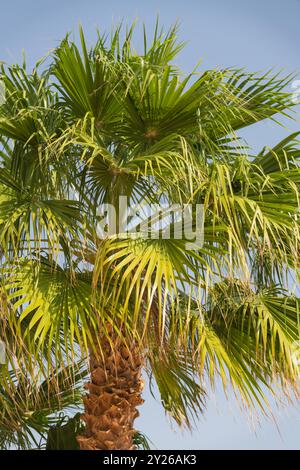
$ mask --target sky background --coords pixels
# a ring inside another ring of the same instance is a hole
[[[30,67],[50,50],[58,45],[67,32],[73,31],[76,39],[79,22],[83,25],[88,42],[95,40],[97,27],[103,32],[123,19],[125,23],[138,19],[140,23],[144,22],[151,33],[158,13],[162,24],[167,28],[178,19],[180,23],[180,39],[189,41],[176,63],[186,72],[190,72],[201,58],[201,70],[231,66],[244,67],[251,71],[264,71],[271,68],[284,69],[285,73],[296,72],[300,79],[300,0],[166,0],[162,1],[122,0],[50,0],[18,0],[8,1],[0,0],[1,25],[0,30],[0,61],[13,63],[22,61],[22,49],[26,54],[27,63]],[[260,424],[251,425],[251,417],[245,412],[240,412],[231,396],[227,401],[219,388],[212,394],[206,411],[192,434],[171,428],[159,402],[154,400],[146,387],[144,395],[146,402],[140,409],[141,416],[136,423],[138,428],[146,434],[159,449],[300,449],[300,407],[289,406],[284,408],[272,407],[276,424],[270,419],[260,417]],[[272,145],[280,140],[290,131],[300,129],[298,114],[298,123],[285,123],[286,127],[280,128],[271,123],[258,124],[243,132],[244,136],[257,151],[265,145]],[[135,46],[139,47],[142,36],[137,32]]]

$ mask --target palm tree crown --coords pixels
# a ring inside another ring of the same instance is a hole
[[[110,363],[117,360],[122,380],[123,400],[130,404],[128,430],[134,420],[141,390],[141,366],[156,381],[164,408],[181,425],[188,425],[204,409],[207,389],[220,377],[225,390],[229,383],[245,405],[267,410],[266,388],[274,392],[276,381],[284,392],[297,394],[299,375],[299,300],[290,285],[298,282],[299,242],[300,151],[296,133],[288,136],[273,148],[265,148],[256,155],[239,136],[239,129],[276,116],[292,116],[293,102],[286,88],[292,78],[269,73],[262,75],[235,69],[195,71],[185,78],[173,62],[183,45],[177,41],[177,26],[165,34],[157,28],[149,45],[145,30],[143,52],[136,52],[132,46],[133,28],[127,29],[124,40],[121,27],[113,31],[110,38],[99,35],[95,45],[89,50],[80,28],[80,48],[67,36],[46,61],[29,73],[24,65],[2,66],[0,77],[5,86],[6,100],[0,107],[0,158],[1,336],[6,345],[7,365],[2,367],[0,430],[0,442],[11,441],[16,430],[8,428],[9,415],[14,421],[16,412],[8,397],[20,392],[20,384],[30,381],[31,387],[24,387],[24,423],[39,433],[40,428],[26,418],[32,406],[32,393],[40,404],[41,386],[51,388],[52,410],[72,404],[69,391],[75,388],[74,403],[78,403],[78,378],[83,377],[81,358],[89,356],[97,371],[114,374],[118,369]],[[180,222],[168,214],[160,230],[149,229],[147,208],[152,204],[162,207],[192,207],[192,217],[198,204],[204,210],[203,243],[196,245],[185,237],[173,236]],[[112,448],[114,430],[91,405],[97,394],[110,402],[108,386],[91,371],[84,420],[88,428],[80,446],[98,446]],[[99,234],[99,224],[106,218],[99,208],[114,205],[119,218],[118,201],[126,196],[133,215],[127,222],[131,228],[148,227],[134,238],[119,231],[112,235],[107,227]],[[126,386],[127,374],[131,387],[136,387],[133,400]],[[131,446],[131,436],[127,442],[117,441],[118,445]]]

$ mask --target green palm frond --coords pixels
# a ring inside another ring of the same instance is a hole
[[[297,397],[299,324],[299,299],[291,284],[299,282],[299,214],[300,202],[299,133],[292,133],[271,149],[265,148],[255,156],[238,132],[245,127],[263,120],[291,116],[294,106],[287,88],[292,78],[272,72],[258,74],[230,68],[203,71],[198,68],[185,77],[174,62],[183,45],[177,39],[177,24],[165,33],[158,23],[149,43],[145,29],[142,50],[134,50],[133,43],[135,24],[123,31],[121,24],[109,36],[99,34],[95,46],[89,47],[80,27],[80,47],[67,36],[53,52],[50,65],[37,65],[31,73],[23,66],[2,66],[0,74],[7,90],[7,100],[0,108],[0,232],[1,286],[0,309],[1,338],[6,340],[9,360],[15,359],[32,378],[37,363],[47,383],[52,384],[49,374],[81,352],[85,354],[97,341],[97,333],[109,337],[109,324],[128,345],[132,338],[140,344],[151,376],[156,381],[163,405],[178,424],[190,426],[204,408],[208,387],[221,380],[225,389],[231,386],[246,405],[268,410],[265,389],[272,391],[277,380],[286,394],[291,389]],[[148,209],[151,204],[186,207],[201,204],[204,212],[203,244],[195,246],[187,237],[174,237],[180,223],[173,215],[157,212],[155,222],[165,222],[160,228],[150,226]],[[108,204],[116,205],[120,196],[127,196],[132,214],[125,224],[126,230],[111,234],[109,224],[100,233],[99,225]],[[16,429],[5,422],[2,442],[16,443]],[[21,446],[26,447],[28,440],[20,433]],[[127,228],[140,233],[135,238],[126,232]],[[36,419],[50,424],[45,413]],[[14,376],[11,382],[16,389],[19,376]],[[65,424],[56,422],[58,434]],[[41,384],[32,383],[38,394]],[[18,416],[12,415],[12,423],[18,423]]]
[[[142,433],[140,432],[136,432],[133,437],[133,441],[138,450],[151,450],[150,443],[152,443],[149,438]]]
[[[180,355],[175,348],[175,353],[168,349],[162,356],[157,350],[150,359],[151,374],[150,379],[153,378],[157,385],[159,392],[161,401],[166,413],[174,419],[178,425],[192,427],[192,420],[197,416],[202,413],[205,408],[206,398],[206,392],[203,387],[199,382],[192,355],[189,357],[184,350]]]
[[[86,281],[83,276],[74,274],[71,269],[65,269],[45,257],[36,261],[21,262],[14,272],[10,269],[4,270],[4,287],[11,307],[7,319],[10,326],[15,335],[29,352],[37,359],[45,356],[49,361],[53,354],[58,365],[67,354],[67,360],[72,358],[75,350],[78,346],[84,351],[88,351],[88,344],[92,342],[92,335],[97,330],[98,318],[97,312],[92,313],[91,309],[92,301],[92,293],[91,284]],[[73,353],[68,357],[70,345]],[[23,354],[23,348],[18,351]],[[38,365],[42,367],[40,360]]]
[[[239,70],[229,69],[226,73],[227,104],[224,108],[223,112],[220,117],[220,121],[226,122],[235,131],[259,121],[269,118],[279,113],[289,116],[289,114],[292,103],[290,93],[286,91],[288,86],[292,81],[294,77],[292,75],[285,77],[281,77],[280,72],[276,73],[270,71],[264,74],[247,73],[243,70]]]
[[[254,161],[259,167],[261,167],[264,173],[268,174],[279,171],[292,169],[297,168],[300,155],[298,146],[300,140],[295,138],[299,135],[299,132],[295,132],[289,136],[284,139],[272,149],[265,149],[258,155]]]

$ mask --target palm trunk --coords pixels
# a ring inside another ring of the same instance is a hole
[[[135,432],[134,427],[134,420],[140,415],[136,407],[145,402],[141,397],[143,382],[141,378],[142,364],[142,359],[139,347],[131,342],[130,350],[115,336],[111,338],[111,343],[105,338],[101,340],[101,351],[97,354],[91,352],[90,359],[91,381],[84,386],[89,391],[84,399],[85,411],[82,418],[86,425],[85,433],[77,438],[80,445],[81,450],[134,450],[133,436]]]

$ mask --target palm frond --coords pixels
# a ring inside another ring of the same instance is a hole
[[[47,438],[47,434],[51,428],[61,421],[62,413],[70,413],[81,404],[82,386],[82,380],[86,377],[87,371],[84,362],[79,362],[78,364],[58,369],[49,377],[43,380],[38,373],[34,382],[21,371],[17,371],[1,369],[0,404],[0,446],[2,450],[11,448],[26,449],[39,447]]]

